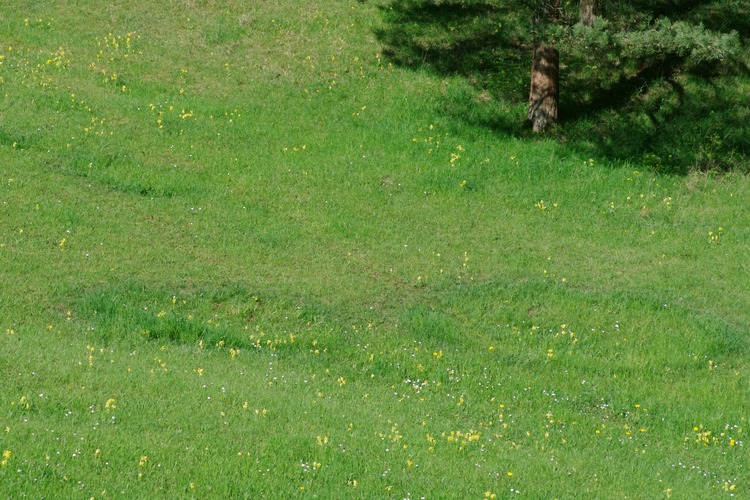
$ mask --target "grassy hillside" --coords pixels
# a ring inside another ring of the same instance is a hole
[[[20,0],[0,8],[0,429],[0,484],[15,497],[479,498],[742,497],[748,490],[749,339],[750,181],[741,173],[666,175],[633,158],[617,160],[554,140],[508,135],[487,124],[494,117],[523,116],[523,103],[492,98],[465,78],[392,64],[376,35],[384,29],[386,2],[330,1],[301,6],[293,2],[126,1],[104,6],[91,1],[38,2]],[[457,119],[460,109],[471,109],[472,120]]]

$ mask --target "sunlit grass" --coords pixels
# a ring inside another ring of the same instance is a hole
[[[60,10],[32,2],[14,3],[0,17],[0,304],[0,452],[0,483],[15,496],[162,497],[490,498],[527,497],[674,497],[741,496],[747,487],[747,327],[748,180],[742,175],[658,176],[642,164],[609,164],[548,140],[517,140],[455,119],[455,103],[483,101],[479,91],[459,78],[443,78],[391,66],[372,35],[382,19],[377,4],[345,1],[301,8],[282,2],[271,5],[129,2],[105,9],[77,1]]]

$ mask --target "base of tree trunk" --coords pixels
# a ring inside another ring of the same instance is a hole
[[[539,45],[535,50],[532,66],[528,118],[532,123],[534,132],[543,132],[550,126],[556,123],[558,118],[559,51],[552,45]]]

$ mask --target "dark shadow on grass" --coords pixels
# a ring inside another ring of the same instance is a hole
[[[509,7],[490,2],[414,2],[407,0],[397,0],[382,10],[387,21],[386,28],[375,33],[384,46],[383,53],[396,65],[413,68],[423,68],[443,76],[463,76],[485,96],[477,98],[474,109],[464,109],[468,121],[476,121],[501,133],[517,136],[523,133],[523,124],[500,113],[493,120],[481,107],[490,101],[502,108],[508,108],[528,94],[528,72],[532,48],[530,35],[520,30],[521,22],[513,23],[514,14]],[[455,110],[448,102],[450,115]]]
[[[687,68],[685,58],[673,56],[640,61],[626,71],[620,61],[601,62],[570,51],[561,45],[560,124],[549,134],[573,152],[592,157],[603,157],[617,163],[626,162],[665,173],[683,174],[691,170],[750,170],[750,141],[744,125],[749,117],[750,72],[746,64],[738,59],[719,64]],[[431,71],[440,76],[462,76],[472,85],[474,92],[447,96],[441,111],[460,123],[489,129],[502,135],[534,139],[525,118],[532,53],[532,37],[528,16],[512,2],[479,1],[397,0],[382,8],[386,26],[376,33],[386,55],[395,65]],[[653,2],[638,2],[637,8],[649,17],[670,15],[672,19],[704,23],[708,28],[721,31],[738,30],[745,47],[750,39],[750,7],[741,1],[662,0]]]
[[[654,17],[668,17],[674,20],[683,20],[696,23],[701,23],[711,30],[724,32],[737,31],[746,42],[750,37],[750,3],[745,0],[637,0],[629,2],[630,8],[647,13]]]

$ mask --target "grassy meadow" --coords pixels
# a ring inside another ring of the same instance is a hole
[[[16,0],[0,8],[0,490],[12,498],[740,498],[750,494],[750,292],[750,178],[742,172],[667,174],[642,157],[598,156],[578,143],[504,132],[486,124],[499,115],[522,123],[525,100],[486,92],[464,77],[393,63],[378,36],[388,19],[388,1],[333,0],[313,3],[186,0],[101,2]],[[750,84],[744,79],[736,94],[750,97]]]

